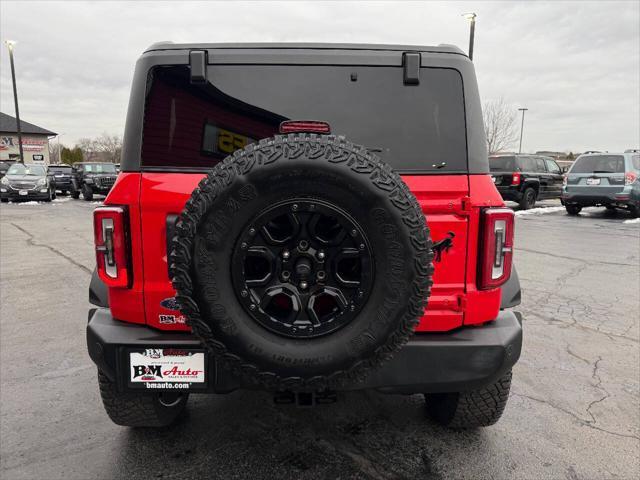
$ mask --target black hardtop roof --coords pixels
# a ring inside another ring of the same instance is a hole
[[[174,43],[170,41],[164,41],[155,43],[148,47],[145,52],[164,50],[233,49],[267,49],[272,50],[276,49],[291,50],[301,49],[304,50],[358,50],[381,51],[414,51],[436,53],[466,55],[461,49],[454,45],[442,44],[434,46],[399,45],[377,44],[356,44],[334,43]]]

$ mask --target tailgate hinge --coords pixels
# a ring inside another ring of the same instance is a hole
[[[417,85],[420,83],[419,78],[420,66],[421,60],[421,56],[419,52],[403,52],[404,85]]]
[[[193,84],[199,84],[206,83],[207,79],[207,51],[203,50],[193,50],[189,52],[190,78],[190,82]]]
[[[469,196],[463,196],[461,200],[461,212],[464,214],[470,214],[472,210],[472,206],[471,199]]]
[[[459,294],[455,297],[457,297],[457,304],[455,308],[455,311],[461,311],[459,312],[466,310],[467,304],[467,300],[466,295],[462,294]]]

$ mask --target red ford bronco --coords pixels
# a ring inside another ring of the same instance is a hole
[[[90,288],[91,308],[87,330],[88,353],[96,364],[104,408],[115,423],[128,426],[165,426],[177,419],[192,393],[227,393],[239,388],[272,390],[276,401],[308,405],[333,401],[337,392],[365,388],[388,393],[425,394],[428,415],[438,422],[458,429],[490,425],[500,418],[508,397],[512,368],[522,351],[521,317],[508,309],[520,303],[519,282],[512,267],[514,216],[505,206],[490,177],[480,101],[473,65],[457,47],[313,44],[158,44],[151,46],[137,62],[128,112],[120,173],[103,206],[95,210],[94,223],[97,266]]]

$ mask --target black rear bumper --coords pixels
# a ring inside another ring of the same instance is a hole
[[[512,367],[520,356],[522,344],[521,314],[502,310],[495,321],[485,326],[462,328],[452,332],[442,333],[417,334],[388,362],[379,369],[370,373],[364,382],[349,386],[344,390],[375,389],[390,393],[415,393],[454,392],[475,389],[494,382]],[[144,326],[114,320],[107,308],[90,309],[87,331],[87,340],[89,355],[99,368],[123,390],[127,388],[128,366],[125,354],[128,348],[162,348],[193,349],[202,348],[198,338],[188,333],[168,333]],[[209,381],[206,392],[213,393],[224,393],[243,388],[251,388],[229,372],[217,365],[213,356],[208,357]]]

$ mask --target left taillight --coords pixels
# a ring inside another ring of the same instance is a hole
[[[514,224],[514,214],[512,210],[507,208],[490,208],[482,211],[482,230],[479,260],[479,267],[478,288],[482,290],[496,288],[503,284],[509,279],[511,271],[513,254]]]
[[[127,218],[127,212],[125,207],[117,206],[105,206],[94,209],[94,239],[98,274],[107,286],[126,288],[130,286],[132,277],[129,265],[129,252]]]

